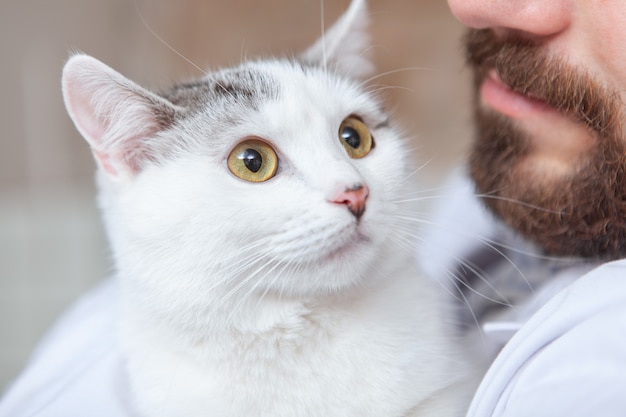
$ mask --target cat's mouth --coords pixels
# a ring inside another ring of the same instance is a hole
[[[349,219],[345,216],[342,221],[337,221],[330,218],[319,218],[311,219],[311,223],[303,222],[301,218],[294,218],[282,225],[281,230],[272,237],[268,244],[271,256],[291,264],[311,264],[315,265],[336,262],[350,262],[359,252],[371,244],[372,239],[363,220]]]

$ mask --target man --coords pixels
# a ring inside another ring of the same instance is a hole
[[[467,330],[480,329],[479,349],[488,361],[498,355],[478,389],[468,416],[626,416],[626,3],[623,0],[448,0],[452,13],[471,29],[466,37],[467,59],[474,76],[475,94],[476,136],[468,165],[475,188],[462,178],[455,181],[456,193],[442,204],[429,255],[431,270],[443,274],[454,269],[460,299],[470,308],[465,312]],[[439,252],[439,271],[432,269],[433,252]]]

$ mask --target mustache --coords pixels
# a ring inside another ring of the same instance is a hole
[[[478,89],[490,70],[495,70],[500,80],[516,93],[544,102],[550,106],[580,121],[596,132],[604,133],[616,127],[620,115],[619,96],[592,78],[585,70],[569,65],[566,60],[550,56],[545,49],[529,40],[514,37],[498,38],[491,29],[471,30],[466,33],[464,40],[467,64],[474,70],[474,86]]]

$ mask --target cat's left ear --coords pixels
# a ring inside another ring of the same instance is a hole
[[[77,129],[89,144],[100,168],[112,179],[128,178],[137,174],[146,163],[158,159],[152,142],[155,136],[172,124],[176,113],[179,109],[163,98],[139,86],[101,62],[89,56],[79,54],[71,57],[63,68],[62,87],[64,99],[69,114]]]
[[[367,56],[370,48],[370,37],[367,29],[369,21],[366,0],[352,0],[350,6],[333,26],[319,39],[301,55],[302,59],[307,62],[338,71],[339,73],[358,78],[370,75],[374,72],[374,65]]]

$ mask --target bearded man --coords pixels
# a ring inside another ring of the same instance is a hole
[[[626,2],[619,0],[447,0],[454,15],[470,29],[465,39],[467,60],[474,79],[476,134],[466,172],[453,180],[454,192],[435,211],[439,217],[425,241],[430,243],[421,253],[430,272],[454,281],[464,308],[462,314],[466,335],[476,335],[476,350],[491,366],[477,392],[468,416],[626,416],[626,201],[626,135],[624,131],[626,103]]]

